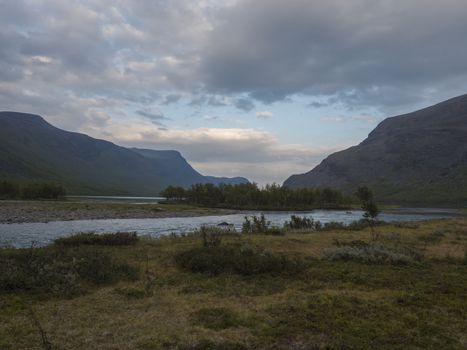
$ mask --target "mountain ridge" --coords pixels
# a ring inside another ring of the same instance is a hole
[[[0,177],[24,180],[51,181],[63,184],[71,194],[109,194],[132,195],[156,195],[168,185],[187,186],[196,183],[205,183],[213,181],[220,183],[232,183],[249,182],[244,178],[220,178],[204,176],[194,170],[178,151],[162,151],[133,149],[120,146],[109,141],[97,139],[81,133],[66,131],[55,127],[37,114],[3,111],[0,115]]]
[[[360,144],[330,155],[309,172],[290,176],[283,185],[292,188],[305,187],[332,187],[348,193],[354,192],[358,185],[366,185],[373,188],[379,200],[394,203],[460,204],[467,202],[467,141],[467,94],[465,94],[417,111],[388,118],[382,121]]]

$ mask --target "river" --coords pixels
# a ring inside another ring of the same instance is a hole
[[[212,216],[145,219],[114,219],[92,220],[59,221],[43,223],[0,224],[0,246],[29,247],[34,243],[35,246],[45,246],[57,238],[83,232],[109,233],[118,232],[135,232],[141,235],[146,235],[154,237],[173,233],[177,234],[189,232],[197,229],[202,225],[215,225],[224,222],[234,225],[236,229],[240,229],[246,215],[260,215],[260,212],[248,212],[248,213],[218,216]],[[316,210],[308,212],[265,212],[266,219],[270,221],[272,225],[282,226],[285,221],[290,219],[290,215],[307,216],[324,223],[333,221],[349,223],[362,217],[362,212],[357,210],[350,211],[334,210]],[[461,215],[459,211],[452,209],[413,209],[398,209],[383,211],[380,215],[380,219],[388,222],[401,221],[417,221],[452,217]]]

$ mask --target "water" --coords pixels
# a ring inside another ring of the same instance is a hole
[[[141,235],[147,235],[155,237],[175,233],[186,233],[197,229],[202,225],[216,225],[222,222],[226,222],[234,225],[236,229],[240,229],[246,215],[260,215],[260,212],[251,212],[247,213],[219,216],[188,217],[178,218],[134,219],[77,220],[73,221],[61,221],[42,223],[0,224],[0,246],[29,247],[33,241],[36,246],[43,246],[49,244],[53,239],[81,232],[111,233],[120,231],[135,232]],[[290,219],[290,215],[307,216],[324,223],[334,221],[349,223],[362,217],[362,211],[320,210],[308,212],[269,212],[265,213],[266,218],[274,225],[282,226],[285,221]],[[460,215],[457,210],[447,209],[419,209],[413,208],[385,211],[380,215],[380,219],[388,222],[397,221],[415,221],[444,218]]]

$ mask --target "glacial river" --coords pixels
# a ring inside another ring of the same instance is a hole
[[[0,224],[0,246],[29,247],[32,243],[36,246],[43,246],[48,244],[56,238],[83,232],[110,233],[115,232],[135,232],[141,235],[146,235],[156,237],[162,235],[186,233],[197,229],[202,225],[215,225],[224,222],[234,225],[235,229],[240,229],[246,215],[260,215],[260,211],[247,213],[219,216],[186,217],[180,218],[132,219],[77,220],[73,221],[59,221],[43,223]],[[308,212],[265,212],[266,219],[273,225],[282,226],[285,221],[290,219],[290,215],[307,216],[324,223],[333,221],[349,223],[362,217],[362,212],[357,210],[350,211],[334,210],[316,210]],[[454,209],[398,209],[385,211],[380,214],[380,219],[388,222],[397,221],[417,221],[462,216],[460,212]]]

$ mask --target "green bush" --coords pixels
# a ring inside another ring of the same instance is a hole
[[[260,234],[281,235],[285,232],[280,228],[275,226],[271,226],[270,221],[266,221],[264,214],[259,215],[261,216],[249,216],[251,217],[245,216],[244,218],[244,222],[242,225],[242,233],[247,234]]]
[[[98,234],[90,232],[88,233],[82,233],[70,236],[57,239],[53,242],[57,245],[66,246],[93,245],[114,246],[134,245],[138,242],[138,238],[136,233],[121,232],[116,233],[102,234]]]
[[[26,291],[47,296],[71,297],[85,292],[89,287],[109,284],[122,279],[137,279],[138,271],[127,263],[120,261],[101,249],[90,247],[71,248],[60,246],[50,246],[43,248],[17,249],[0,249],[0,291],[11,292]]]
[[[223,273],[233,273],[243,275],[270,274],[284,274],[289,275],[297,273],[303,270],[305,265],[301,259],[293,258],[280,254],[275,254],[261,249],[243,245],[230,245],[225,246],[202,248],[194,248],[180,253],[175,256],[175,260],[178,266],[185,270],[196,273],[206,273],[212,275],[217,275]]]
[[[195,234],[199,234],[202,237],[203,247],[215,247],[220,245],[222,240],[222,235],[226,233],[227,232],[222,229],[214,226],[208,226],[204,225],[200,227],[199,231],[196,231]]]
[[[315,228],[315,224],[313,218],[301,217],[299,217],[295,215],[291,215],[291,217],[290,221],[286,221],[284,224],[284,228],[292,230],[300,230],[307,229],[314,230]]]
[[[331,260],[356,261],[371,264],[380,264],[405,265],[413,263],[420,260],[421,258],[420,254],[408,248],[391,248],[384,246],[375,244],[371,245],[365,243],[357,240],[358,244],[344,245],[326,249],[323,253],[324,259]]]

